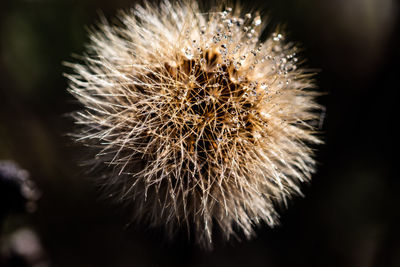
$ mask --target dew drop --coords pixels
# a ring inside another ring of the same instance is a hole
[[[274,33],[273,36],[273,41],[277,42],[282,40],[283,38],[282,34]]]
[[[253,24],[256,26],[260,25],[262,21],[261,20],[260,16],[259,16],[255,17],[255,19],[253,20]]]
[[[223,18],[225,18],[228,13],[227,11],[222,11],[224,12],[220,12],[220,16]]]
[[[238,70],[239,70],[242,65],[240,62],[235,62],[234,65],[235,69]]]
[[[228,27],[232,26],[232,20],[230,19],[226,19],[222,22],[226,24],[227,24]]]
[[[268,89],[268,85],[265,84],[267,83],[261,83],[260,88],[267,91]]]
[[[193,56],[191,49],[192,48],[187,47],[185,50],[185,54],[188,59],[191,59]]]
[[[216,44],[221,41],[221,39],[219,35],[215,35],[214,37],[213,35],[213,42]]]

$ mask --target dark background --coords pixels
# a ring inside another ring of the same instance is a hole
[[[129,212],[102,198],[96,187],[78,164],[85,152],[71,142],[64,134],[73,130],[73,121],[63,115],[79,108],[66,90],[67,82],[61,73],[70,71],[60,63],[73,60],[72,53],[81,54],[88,39],[85,28],[97,22],[99,10],[110,18],[120,8],[130,8],[135,1],[121,0],[75,0],[0,0],[0,159],[13,159],[28,171],[43,193],[37,211],[29,215],[12,215],[7,218],[1,230],[5,238],[18,228],[29,227],[37,232],[52,266],[286,266],[384,266],[400,266],[400,234],[399,225],[400,183],[395,168],[399,132],[395,129],[399,120],[397,115],[400,74],[399,3],[394,0],[312,0],[251,2],[247,0],[245,6],[261,8],[269,14],[273,23],[282,22],[286,25],[291,39],[299,41],[305,49],[303,56],[308,58],[307,66],[318,69],[317,84],[326,95],[318,100],[328,108],[322,130],[326,144],[320,147],[317,156],[319,166],[311,184],[303,186],[306,198],[296,197],[287,210],[281,210],[281,226],[271,230],[264,224],[257,232],[257,237],[250,241],[224,243],[217,240],[213,252],[202,251],[179,235],[173,242],[166,242],[161,230],[148,229],[143,225],[130,224]]]

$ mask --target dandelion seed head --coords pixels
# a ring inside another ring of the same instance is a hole
[[[181,226],[194,233],[195,240],[206,247],[211,246],[213,225],[218,226],[226,239],[236,235],[237,229],[250,238],[254,233],[254,227],[263,221],[272,226],[278,223],[276,206],[286,202],[292,195],[300,194],[300,183],[309,180],[315,164],[310,146],[318,142],[312,122],[317,119],[320,107],[314,100],[316,94],[311,74],[298,64],[295,44],[285,41],[284,33],[276,32],[263,42],[258,39],[264,26],[259,14],[242,14],[240,8],[217,9],[203,13],[195,2],[171,3],[165,0],[158,9],[148,4],[120,14],[121,25],[115,26],[103,21],[100,29],[90,34],[91,40],[83,63],[70,64],[75,73],[67,76],[70,82],[69,91],[82,103],[83,109],[72,116],[80,127],[74,135],[75,139],[96,149],[95,166],[104,166],[102,178],[114,191],[112,195],[124,201],[135,203],[135,215],[155,226],[164,226],[171,233]]]

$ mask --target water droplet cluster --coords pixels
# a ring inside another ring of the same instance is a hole
[[[259,27],[263,24],[259,15],[254,17],[249,12],[242,17],[233,15],[231,7],[210,16],[210,20],[199,26],[195,24],[186,31],[185,37],[184,58],[174,65],[178,66],[170,72],[174,79],[181,80],[184,85],[177,90],[177,98],[180,102],[172,104],[185,107],[179,111],[180,116],[186,118],[184,122],[185,130],[190,131],[196,139],[207,140],[205,145],[197,148],[197,153],[203,155],[203,159],[209,162],[208,158],[215,158],[216,149],[226,157],[229,153],[229,147],[237,140],[244,140],[255,142],[268,134],[268,113],[262,112],[264,104],[269,101],[273,94],[279,94],[290,84],[292,76],[290,72],[296,71],[296,48],[289,44],[284,44],[284,36],[280,33],[273,33],[272,38],[265,43],[259,43]],[[192,144],[187,144],[188,150],[193,151]]]

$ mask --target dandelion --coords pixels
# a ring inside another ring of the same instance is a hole
[[[314,101],[316,94],[311,73],[301,67],[297,59],[295,44],[286,41],[284,34],[278,31],[262,42],[259,38],[265,25],[258,14],[244,14],[240,8],[217,8],[203,14],[195,2],[171,3],[164,0],[159,8],[146,4],[127,12],[120,12],[118,25],[111,25],[105,21],[90,35],[91,41],[81,64],[67,63],[76,72],[67,76],[70,82],[69,90],[84,107],[72,116],[80,127],[74,135],[76,140],[96,149],[93,165],[102,173],[100,178],[116,198],[135,205],[133,212],[137,217],[148,221],[151,226],[164,226],[171,235],[177,228],[186,228],[202,246],[211,247],[213,227],[218,227],[226,239],[241,233],[249,239],[254,233],[254,228],[263,221],[272,227],[278,223],[277,208],[293,196],[300,194],[300,183],[310,180],[315,165],[311,144],[320,143],[313,126],[321,107]]]

